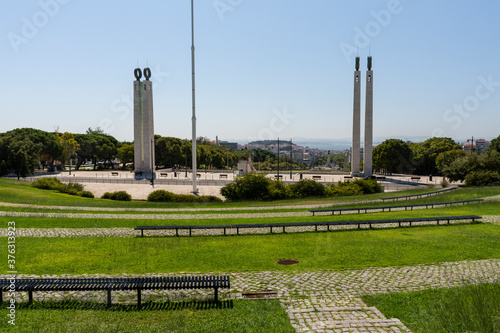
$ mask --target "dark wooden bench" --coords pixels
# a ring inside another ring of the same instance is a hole
[[[322,178],[322,176],[317,175],[313,175],[312,178],[314,180],[321,180]]]
[[[231,230],[236,229],[236,234],[239,235],[240,229],[263,228],[269,228],[271,235],[273,232],[273,228],[281,228],[284,234],[286,231],[286,227],[315,227],[315,231],[318,231],[318,226],[326,226],[328,231],[330,230],[330,226],[349,225],[358,225],[358,229],[363,225],[369,225],[371,227],[375,224],[398,223],[401,228],[401,223],[409,223],[410,227],[412,223],[419,222],[431,222],[436,221],[438,225],[442,221],[446,221],[449,225],[451,220],[472,220],[473,223],[476,219],[481,219],[481,216],[471,215],[465,216],[457,216],[409,218],[395,219],[368,220],[352,221],[315,222],[282,223],[250,224],[218,225],[194,225],[172,226],[138,226],[133,229],[141,231],[141,237],[144,237],[144,230],[175,230],[175,236],[179,236],[179,230],[185,230],[189,231],[189,236],[192,236],[192,230],[223,229],[225,235],[227,235],[227,229]]]
[[[281,175],[275,175],[275,177],[274,175],[275,179],[281,179],[284,177]]]
[[[467,200],[444,202],[431,203],[415,204],[404,205],[382,206],[365,207],[347,208],[318,209],[309,210],[315,217],[315,213],[332,212],[334,216],[336,212],[340,215],[344,212],[356,212],[356,210],[359,215],[362,212],[366,213],[369,211],[377,211],[382,210],[382,212],[389,211],[389,212],[395,209],[400,209],[404,208],[406,212],[408,209],[412,210],[415,208],[433,208],[437,206],[448,206],[461,204],[464,205],[468,203],[477,202],[483,201],[483,199],[471,199]]]
[[[417,181],[421,179],[422,178],[417,176],[413,176],[412,175],[411,180],[417,180]]]
[[[118,176],[118,172],[111,172],[111,175],[114,176]]]
[[[402,196],[391,197],[387,198],[382,198],[381,200],[383,201],[394,200],[398,201],[399,199],[403,199],[407,200],[415,198],[420,198],[439,194],[458,189],[455,187],[451,187],[449,188],[448,188],[431,192],[429,192],[418,194]]]
[[[28,292],[29,302],[33,303],[33,292],[40,291],[107,291],[107,298],[108,306],[111,305],[111,292],[116,291],[137,290],[137,295],[138,299],[137,304],[139,310],[141,307],[141,290],[148,290],[196,289],[214,289],[214,298],[217,303],[218,299],[218,288],[230,288],[230,281],[229,276],[186,276],[184,277],[162,277],[118,278],[79,278],[71,279],[61,278],[39,279],[17,279],[13,280],[5,279],[0,279],[0,302],[3,301],[2,296],[4,292]]]
[[[227,179],[228,177],[228,175],[226,174],[220,174],[219,177],[220,179],[224,178]]]
[[[160,177],[168,177],[168,173],[160,173]]]
[[[354,177],[352,176],[344,176],[344,179],[351,179]]]

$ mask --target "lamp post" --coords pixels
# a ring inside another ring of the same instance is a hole
[[[278,150],[277,148],[278,154],[278,160],[277,169],[278,167],[277,176],[277,180],[279,180],[280,176],[280,145],[279,136],[278,139]]]
[[[467,142],[470,142],[470,150],[471,154],[473,153],[474,149],[474,140],[473,135],[471,139],[467,139]]]
[[[195,56],[194,33],[194,0],[191,0],[191,30],[192,44],[191,49],[192,71],[192,165],[193,177],[192,181],[193,187],[193,194],[198,195],[197,182],[197,167],[196,130],[196,120],[195,87]]]
[[[154,185],[154,138],[152,138],[151,141],[151,177],[150,182],[153,187]]]
[[[290,152],[290,180],[292,180],[292,171],[293,155],[293,146],[292,139],[290,139],[290,147],[291,145]]]

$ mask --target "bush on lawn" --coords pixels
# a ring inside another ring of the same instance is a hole
[[[90,198],[94,197],[92,193],[84,190],[84,186],[78,183],[63,183],[57,179],[53,177],[46,177],[35,180],[32,184],[32,186],[39,189],[43,189],[56,190],[62,193]]]
[[[465,177],[465,186],[496,186],[500,185],[500,174],[498,171],[486,170],[480,170],[472,172]]]
[[[290,185],[291,190],[295,197],[317,197],[324,196],[326,192],[326,187],[312,179],[303,179],[298,182],[294,184]]]
[[[212,196],[196,196],[191,194],[187,195],[183,194],[175,194],[171,192],[163,190],[157,190],[152,192],[148,196],[147,201],[152,202],[174,202],[178,203],[195,202],[199,203],[218,202],[222,202],[222,199]]]
[[[282,182],[278,180],[273,180],[270,184],[268,188],[269,190],[269,194],[270,200],[284,200],[289,199],[294,197],[294,195],[290,187],[286,185]]]
[[[380,193],[382,192],[382,188],[378,182],[374,179],[357,179],[353,181],[352,182],[352,183],[361,187],[363,194],[371,194]]]
[[[113,193],[108,192],[104,193],[101,198],[103,199],[107,199],[119,201],[131,201],[132,199],[130,194],[129,194],[125,191],[119,191],[115,192],[111,192]]]
[[[82,191],[80,196],[82,197],[89,198],[94,198],[94,194],[92,192],[88,191]]]
[[[53,177],[44,177],[46,178],[42,178],[38,179],[30,184],[33,185],[31,186],[39,189],[43,189],[58,190],[61,185],[63,185],[59,180]]]
[[[270,200],[270,186],[272,181],[263,174],[249,173],[243,176],[237,176],[233,182],[221,188],[220,193],[229,200]]]

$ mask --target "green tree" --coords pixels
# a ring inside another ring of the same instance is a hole
[[[437,157],[443,152],[446,152],[463,149],[460,145],[450,138],[442,138],[434,137],[420,143],[412,143],[410,146],[413,156],[414,173],[423,175],[434,174],[438,172],[436,161]]]
[[[500,153],[494,151],[487,154],[480,155],[474,154],[467,154],[463,157],[459,158],[452,162],[449,166],[445,167],[443,171],[444,175],[452,181],[466,181],[468,176],[473,175],[474,181],[469,183],[476,185],[478,184],[478,179],[493,179],[485,175],[490,175],[494,173],[498,173],[500,169]],[[482,185],[488,185],[487,183]]]
[[[63,166],[65,162],[70,160],[75,153],[78,147],[78,142],[75,140],[74,135],[68,132],[64,132],[60,137],[56,132],[56,136],[59,140],[63,148],[63,150],[61,156]]]
[[[125,169],[127,163],[131,163],[134,162],[134,144],[132,143],[124,143],[118,148],[117,149],[117,157],[123,164],[123,169]]]
[[[440,153],[436,159],[436,167],[439,172],[442,172],[445,166],[449,165],[454,161],[459,158],[463,157],[466,155],[464,150],[460,149],[458,150],[453,150],[445,152]]]
[[[498,137],[492,140],[491,141],[490,146],[488,148],[488,152],[492,152],[495,151],[499,153],[500,153],[500,136],[498,136]]]
[[[344,169],[344,164],[347,158],[344,154],[335,154],[332,159],[332,162],[336,165],[342,169]]]
[[[62,153],[62,146],[54,134],[39,130],[30,128],[21,128],[0,134],[0,173],[5,174],[12,172],[19,176],[25,176],[34,173],[35,168],[40,164],[51,163],[56,159],[59,159]]]
[[[411,150],[407,143],[398,139],[389,139],[374,147],[373,152],[373,165],[376,170],[382,170],[388,173],[398,172],[402,173],[411,171],[412,166],[410,161],[411,155]]]
[[[74,136],[79,145],[79,147],[76,152],[78,159],[76,169],[78,170],[82,163],[90,159],[94,165],[95,170],[97,166],[97,163],[101,161],[109,163],[113,168],[112,160],[116,157],[117,152],[118,142],[115,138],[110,135],[102,133],[102,130],[98,128],[94,130],[89,128],[86,134],[77,134]]]

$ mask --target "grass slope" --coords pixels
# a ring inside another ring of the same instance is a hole
[[[404,293],[395,293],[373,296],[364,296],[364,301],[370,306],[374,306],[383,312],[386,317],[400,319],[410,329],[414,332],[430,333],[441,332],[474,332],[481,333],[500,332],[500,284],[471,285],[471,286]]]
[[[117,305],[107,309],[105,304],[96,304],[85,302],[66,301],[60,302],[35,302],[31,308],[27,308],[25,303],[20,303],[16,313],[16,326],[7,323],[7,312],[3,305],[0,314],[3,319],[0,323],[0,332],[33,332],[46,333],[85,332],[93,333],[162,332],[211,332],[215,333],[224,332],[252,332],[259,333],[263,332],[290,333],[294,332],[285,312],[280,306],[278,301],[262,300],[255,301],[243,300],[235,300],[222,303],[222,308],[200,302],[191,302],[159,304],[145,304],[143,311],[136,311],[134,307],[121,306]]]
[[[233,236],[200,237],[92,238],[16,238],[16,266],[19,274],[44,274],[123,273],[180,272],[213,272],[277,270],[352,269],[374,266],[388,266],[428,264],[440,262],[500,258],[500,226],[484,224],[440,226],[334,232]],[[292,266],[281,266],[275,263],[280,259],[298,259],[302,263]],[[7,248],[6,238],[1,238],[0,247]],[[2,271],[8,271],[5,262],[0,263]]]

